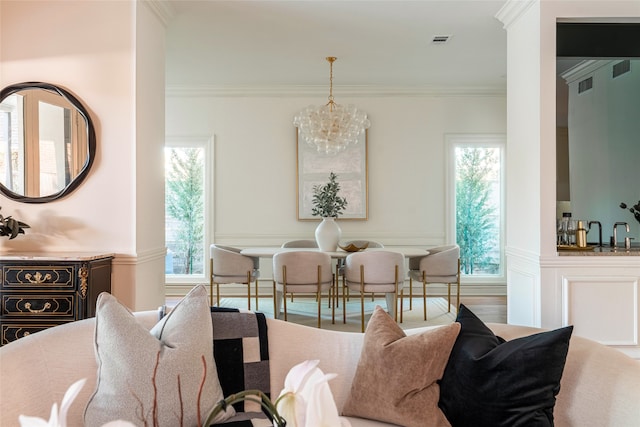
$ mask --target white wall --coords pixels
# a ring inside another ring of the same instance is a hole
[[[324,103],[325,94],[302,96],[219,97],[214,95],[193,97],[170,93],[167,100],[167,136],[215,135],[215,211],[214,232],[216,242],[239,245],[278,245],[287,239],[312,238],[317,222],[296,220],[296,143],[293,116],[306,105]],[[368,238],[381,241],[388,245],[437,245],[445,242],[445,133],[504,133],[506,116],[504,96],[377,96],[371,93],[359,96],[341,97],[338,87],[334,91],[338,103],[353,103],[368,114],[372,124],[369,130],[369,219],[365,221],[339,220],[345,238]]]
[[[70,195],[61,200],[45,204],[23,204],[0,196],[3,215],[12,214],[31,225],[26,235],[11,241],[2,238],[0,246],[3,251],[82,251],[114,253],[113,294],[134,309],[155,308],[164,300],[164,293],[157,293],[163,269],[163,222],[148,212],[162,211],[159,202],[162,198],[163,184],[157,180],[159,166],[152,161],[148,167],[138,155],[148,147],[161,146],[163,128],[162,105],[154,106],[163,100],[163,75],[147,73],[144,82],[136,73],[136,67],[162,69],[164,59],[146,50],[155,48],[153,40],[161,36],[161,29],[153,21],[143,3],[131,1],[77,1],[73,0],[23,1],[0,1],[0,85],[4,87],[17,82],[40,81],[60,85],[75,94],[88,109],[94,121],[97,138],[97,157],[84,183]],[[136,184],[149,171],[155,178]],[[155,289],[156,292],[140,292],[145,289]]]

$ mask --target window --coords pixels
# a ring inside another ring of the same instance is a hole
[[[461,274],[468,279],[504,277],[503,259],[504,234],[504,138],[500,136],[474,135],[453,135],[447,137],[450,156],[449,193],[453,195],[449,208],[450,228],[450,240],[454,240],[461,248]]]
[[[165,272],[167,283],[188,284],[203,282],[208,270],[208,258],[211,232],[210,228],[212,184],[211,186],[212,144],[209,138],[177,138],[168,140],[165,146],[165,238],[167,249]]]
[[[27,90],[6,97],[0,104],[0,174],[2,183],[13,192],[33,197],[41,197],[56,193],[64,189],[80,172],[84,166],[88,155],[87,135],[84,118],[69,101],[57,94],[46,91]]]

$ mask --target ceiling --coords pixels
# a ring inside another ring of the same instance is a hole
[[[506,32],[495,16],[505,2],[492,0],[336,1],[312,0],[284,1],[256,1],[170,0],[171,15],[167,29],[166,81],[168,87],[252,87],[329,86],[329,63],[324,59],[330,55],[338,58],[333,67],[334,86],[418,89],[441,88],[504,91],[506,86]],[[432,44],[433,36],[450,36],[445,44]]]

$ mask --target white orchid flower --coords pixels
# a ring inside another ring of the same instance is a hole
[[[325,374],[318,368],[319,360],[308,360],[293,367],[285,378],[284,388],[276,401],[276,408],[278,412],[287,422],[287,427],[334,427],[338,426],[349,427],[350,423],[346,420],[340,418],[333,396],[327,382],[337,376],[333,374]]]
[[[59,410],[56,402],[52,406],[49,422],[39,417],[33,417],[22,415],[19,416],[20,427],[67,427],[67,413],[72,403],[83,387],[86,382],[86,379],[81,379],[71,385],[65,393]],[[125,421],[114,421],[104,425],[104,427],[136,427],[132,424]]]
[[[71,385],[65,393],[59,411],[58,408],[57,403],[54,403],[51,410],[50,418],[48,422],[42,418],[19,415],[20,427],[66,427],[67,413],[72,403],[86,382],[86,379],[81,379]]]

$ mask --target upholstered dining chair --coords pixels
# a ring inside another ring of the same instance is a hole
[[[409,285],[412,289],[412,283],[414,279],[423,283],[423,300],[424,320],[427,320],[427,315],[426,292],[427,284],[434,283],[440,283],[447,284],[448,290],[448,311],[450,311],[451,303],[451,285],[455,283],[457,288],[456,291],[457,295],[456,310],[458,310],[460,305],[460,247],[455,243],[454,245],[446,245],[428,249],[429,254],[425,256],[409,259]]]
[[[318,244],[317,244],[316,240],[312,240],[303,239],[299,240],[290,240],[283,243],[282,246],[284,248],[318,248]]]
[[[346,247],[352,244],[356,246],[361,248],[366,245],[366,248],[384,248],[383,244],[379,242],[371,240],[349,240],[349,241],[340,242],[339,246]],[[343,280],[343,290],[344,288],[344,259],[339,259],[337,263],[336,274],[336,289],[337,287],[337,282],[341,276]],[[373,293],[371,296],[373,301],[375,296]],[[347,294],[347,299],[349,298]]]
[[[404,264],[404,257],[401,253],[381,250],[381,251],[358,252],[348,255],[345,260],[343,299],[343,322],[346,323],[346,291],[356,292],[360,294],[361,316],[361,331],[365,331],[364,310],[364,293],[384,293],[386,297],[387,310],[397,322],[398,318],[397,302],[400,297],[400,322],[402,322],[402,301],[401,294],[403,289],[405,269]]]
[[[333,295],[330,291],[334,284],[331,256],[327,253],[303,250],[277,253],[273,258],[273,284],[274,306],[274,318],[279,318],[282,302],[284,310],[284,320],[287,321],[287,294],[300,293],[315,294],[318,306],[318,328],[321,328],[321,304],[323,292],[327,292],[329,298]],[[332,324],[335,320],[335,303],[332,310]]]
[[[247,291],[248,309],[251,310],[251,283],[255,282],[256,311],[258,308],[258,297],[259,258],[246,256],[241,254],[239,249],[234,247],[212,244],[210,247],[210,302],[213,306],[213,286],[216,285],[216,303],[219,304],[220,300],[220,284],[230,284],[235,283],[247,285]]]

